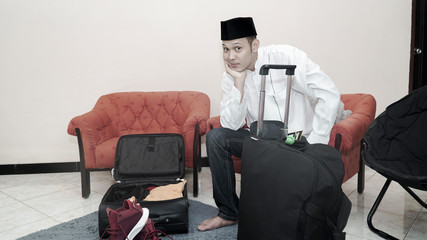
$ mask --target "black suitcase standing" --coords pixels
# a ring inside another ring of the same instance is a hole
[[[149,216],[155,224],[155,228],[167,234],[188,232],[188,202],[187,187],[186,183],[182,193],[184,197],[169,200],[159,201],[144,201],[144,199],[149,193],[148,188],[168,185],[177,183],[183,180],[185,173],[185,154],[184,141],[182,135],[178,134],[137,134],[123,136],[119,139],[116,150],[114,173],[114,179],[119,181],[109,188],[105,194],[99,206],[99,237],[103,234],[109,223],[108,217],[106,211],[107,208],[116,209],[122,207],[123,201],[134,195],[141,206],[149,209]],[[108,238],[108,233],[103,236]]]
[[[241,190],[239,212],[238,239],[244,240],[259,239],[277,239],[298,240],[302,239],[341,240],[345,239],[344,229],[351,211],[351,203],[347,197],[342,191],[341,186],[344,175],[344,169],[340,153],[332,147],[324,144],[310,144],[304,139],[283,143],[287,135],[289,100],[292,77],[296,66],[280,65],[264,65],[261,70],[262,79],[260,101],[259,121],[251,126],[251,132],[256,132],[256,136],[249,137],[244,140],[242,157]],[[279,69],[287,69],[288,81],[285,120],[281,126],[276,121],[263,121],[264,103],[265,76],[270,68]],[[279,134],[275,130],[279,126]]]

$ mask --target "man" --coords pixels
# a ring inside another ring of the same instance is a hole
[[[218,216],[204,221],[198,226],[198,230],[203,231],[236,224],[238,220],[238,208],[239,200],[235,190],[235,179],[232,155],[240,157],[242,152],[242,142],[245,137],[250,135],[248,130],[242,128],[246,123],[248,127],[253,122],[258,120],[259,93],[261,80],[259,73],[260,67],[265,64],[277,64],[296,65],[295,74],[292,84],[289,114],[289,132],[302,130],[309,143],[328,143],[331,129],[336,119],[338,110],[342,111],[343,105],[340,101],[340,94],[332,81],[325,73],[320,70],[319,66],[311,61],[304,52],[294,47],[286,45],[275,45],[264,47],[259,47],[260,41],[256,38],[257,34],[252,18],[236,18],[221,22],[221,36],[225,66],[222,82],[223,95],[221,105],[220,121],[223,128],[217,128],[210,131],[206,139],[207,152],[211,168],[214,198],[219,210]],[[284,70],[270,70],[266,83],[266,92],[264,120],[284,120],[286,92],[286,76]]]

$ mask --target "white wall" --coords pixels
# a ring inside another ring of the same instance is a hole
[[[240,0],[233,1],[229,0],[204,1],[198,0],[171,0],[155,1],[131,0],[0,0],[0,164],[60,162],[78,161],[78,150],[76,138],[66,134],[67,126],[72,117],[85,113],[91,109],[100,95],[112,92],[123,91],[195,90],[207,93],[211,100],[211,116],[218,115],[221,95],[220,82],[223,65],[221,54],[220,21],[237,16],[253,16],[262,45],[277,43],[287,43],[301,48],[331,76],[342,93],[371,93],[376,97],[378,104],[378,113],[391,103],[406,94],[408,90],[411,14],[411,0],[266,0],[262,1]]]

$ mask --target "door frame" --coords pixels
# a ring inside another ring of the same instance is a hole
[[[427,61],[425,55],[426,57],[426,52],[425,46],[427,46],[425,34],[425,27],[426,21],[425,16],[427,12],[426,8],[427,6],[425,0],[412,0],[412,12],[411,37],[410,60],[409,83],[409,93],[418,88],[426,84],[427,72],[423,72],[423,66],[425,66]],[[417,48],[418,48],[425,52],[415,56],[415,49]]]

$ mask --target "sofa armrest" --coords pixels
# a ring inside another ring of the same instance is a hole
[[[197,134],[204,135],[206,134],[206,123],[209,117],[210,113],[210,100],[208,96],[206,94],[202,93],[196,93],[197,95],[196,97],[191,99],[192,101],[187,118],[184,124],[184,128],[187,130],[194,130],[194,127],[197,123],[199,126],[199,133]]]
[[[91,111],[79,116],[73,118],[70,122],[67,130],[68,134],[76,136],[76,128],[79,128],[83,136],[88,136],[91,140],[91,145],[95,145],[113,137],[118,136],[118,134],[114,127],[112,126],[112,122],[108,114],[103,111],[99,109],[93,109]]]
[[[194,167],[195,164],[197,164],[201,154],[201,144],[200,137],[206,134],[206,123],[210,113],[210,102],[209,98],[206,94],[198,92],[190,92],[185,95],[189,97],[183,97],[179,100],[184,101],[192,101],[187,104],[183,104],[183,106],[188,106],[188,111],[185,116],[185,122],[183,123],[183,127],[180,131],[184,138],[185,144],[186,167]]]
[[[84,159],[80,159],[85,162],[85,166],[87,169],[96,168],[95,149],[99,144],[118,135],[118,133],[112,125],[112,122],[108,114],[103,111],[99,109],[94,108],[93,110],[82,115],[73,118],[70,122],[67,130],[68,134],[72,135],[77,136],[76,129],[78,128],[80,131],[81,140],[83,149],[79,150],[84,152]]]
[[[221,127],[220,118],[219,114],[218,116],[216,116],[212,117],[207,120],[206,129],[207,132],[211,130],[212,129]]]
[[[341,134],[342,138],[341,147],[340,151],[349,151],[355,146],[359,145],[365,134],[369,126],[375,118],[376,110],[376,103],[375,99],[372,95],[368,94],[342,94],[341,99],[344,103],[344,107],[346,110],[350,110],[353,112],[350,116],[334,125],[331,132],[330,138],[329,145],[334,146],[335,138],[337,134]]]

